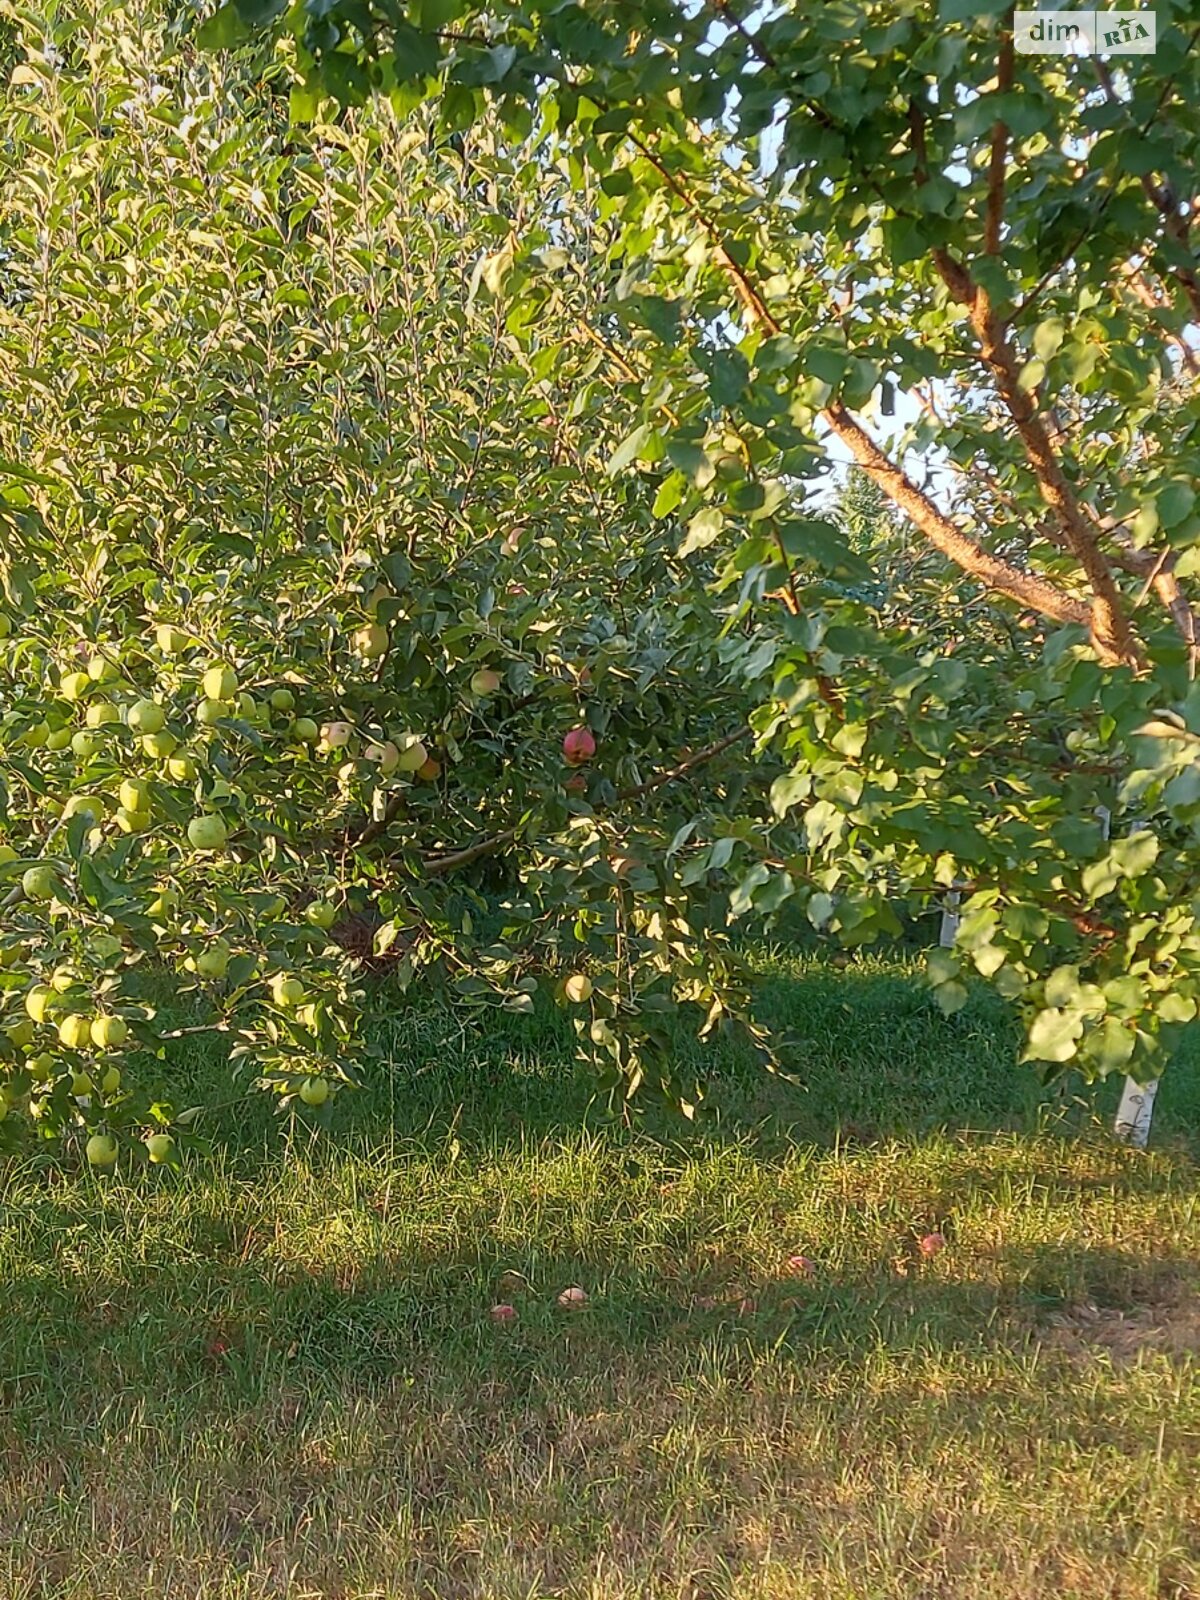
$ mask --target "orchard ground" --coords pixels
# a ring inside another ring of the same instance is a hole
[[[830,967],[814,957],[764,955],[764,1004],[791,1033],[804,1087],[764,1078],[731,1054],[718,1075],[719,1128],[625,1128],[588,1109],[589,1080],[572,1069],[570,1023],[552,1008],[466,1032],[438,1009],[401,1010],[382,988],[373,1003],[395,1067],[363,1094],[343,1097],[319,1138],[298,1120],[284,1146],[266,1112],[216,1114],[210,1155],[126,1181],[27,1161],[4,1172],[0,1333],[0,1593],[8,1600],[268,1600],[549,1600],[550,1596],[611,1600],[883,1600],[892,1597],[1179,1597],[1200,1592],[1199,1222],[1195,1180],[1200,1072],[1191,1058],[1175,1064],[1160,1097],[1152,1154],[1120,1150],[1106,1135],[1113,1094],[1038,1096],[1034,1079],[1011,1068],[1015,1033],[989,996],[943,1020],[902,956]],[[197,1103],[228,1097],[219,1051],[186,1039],[169,1069]],[[588,1297],[578,1310],[556,1303],[574,1285]]]

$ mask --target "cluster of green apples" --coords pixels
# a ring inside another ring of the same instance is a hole
[[[20,1017],[7,1023],[4,1034],[9,1046],[23,1057],[22,1064],[0,1087],[0,1122],[16,1108],[24,1108],[35,1123],[43,1123],[66,1104],[71,1106],[79,1123],[90,1128],[99,1116],[107,1119],[124,1098],[124,1073],[119,1057],[131,1039],[131,1026],[125,1015],[105,1003],[97,1003],[79,969],[63,963],[47,975],[46,981],[34,981],[23,991]],[[117,1160],[118,1142],[111,1133],[98,1131],[90,1135],[84,1148],[89,1165],[109,1167]],[[155,1165],[171,1162],[175,1152],[175,1139],[161,1127],[152,1127],[143,1141],[145,1157]],[[11,971],[28,951],[10,943],[0,947],[0,967]]]
[[[319,757],[348,747],[358,735],[296,712],[304,687],[295,682],[247,690],[231,662],[218,660],[179,626],[164,621],[154,628],[152,646],[79,646],[57,667],[44,663],[41,691],[0,692],[0,766],[38,775],[25,801],[0,814],[0,902],[11,909],[13,928],[0,927],[0,1120],[20,1108],[47,1131],[84,1130],[88,1162],[100,1168],[114,1165],[123,1132],[142,1133],[146,1156],[157,1164],[175,1159],[175,1140],[143,1104],[115,1056],[140,1044],[127,1018],[139,1018],[143,1044],[153,1041],[149,1017],[121,1000],[122,977],[152,942],[153,953],[201,982],[228,1030],[227,1005],[252,1002],[240,1036],[253,1037],[255,1016],[278,1015],[287,1026],[265,1029],[286,1039],[288,1072],[271,1071],[269,1084],[315,1109],[329,1102],[341,1075],[318,1041],[318,1007],[334,953],[324,936],[340,914],[335,883],[297,912],[302,938],[285,951],[290,970],[272,971],[289,937],[289,895],[262,890],[267,851],[257,831],[258,801],[282,788],[297,761],[327,790]],[[412,775],[430,759],[418,737],[368,741],[357,771]],[[318,957],[315,982],[292,968],[312,953]],[[97,882],[116,895],[117,911],[97,904]],[[79,959],[69,966],[57,959],[68,949]]]

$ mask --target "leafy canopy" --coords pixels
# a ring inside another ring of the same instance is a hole
[[[1198,747],[1193,580],[1200,566],[1195,326],[1200,314],[1195,237],[1200,88],[1196,19],[1185,0],[1159,7],[1156,54],[1095,60],[1015,54],[1008,7],[862,0],[753,9],[727,1],[401,6],[321,2],[271,12],[296,80],[294,113],[386,95],[400,112],[432,101],[445,128],[464,130],[494,106],[516,147],[536,150],[594,199],[611,273],[611,314],[636,358],[625,395],[636,422],[619,457],[657,483],[656,511],[678,523],[681,556],[701,551],[720,566],[720,587],[765,633],[748,675],[762,701],[752,720],[760,742],[790,763],[771,791],[778,821],[742,842],[735,911],[802,903],[815,924],[853,943],[891,928],[903,897],[957,884],[966,895],[958,947],[930,963],[936,994],[947,1011],[965,1003],[964,974],[978,971],[1023,1005],[1033,1060],[1153,1074],[1173,1027],[1196,1012]],[[805,513],[800,486],[826,470],[829,451],[855,461],[924,542],[959,574],[963,628],[950,641],[921,608],[897,619],[886,572]],[[207,30],[209,39],[261,15],[227,3]],[[512,252],[527,261],[525,232],[514,218]],[[883,397],[905,399],[891,428]]]
[[[602,1084],[695,1102],[694,1071],[673,1059],[666,1025],[681,1008],[709,1029],[740,1004],[740,982],[723,948],[724,895],[692,847],[663,862],[681,821],[675,786],[710,771],[735,806],[746,710],[734,667],[749,630],[723,641],[711,569],[680,564],[649,487],[606,470],[621,443],[620,370],[588,275],[572,268],[595,223],[565,174],[475,129],[465,153],[381,108],[295,130],[279,68],[252,48],[216,61],[162,17],[111,4],[83,16],[28,22],[0,114],[7,164],[0,358],[13,404],[0,421],[0,776],[0,1112],[3,1137],[100,1130],[99,1165],[117,1149],[103,1140],[180,1121],[159,1087],[178,1016],[158,1017],[143,972],[166,965],[196,1021],[229,1032],[244,1077],[313,1114],[369,1067],[358,1027],[366,969],[386,963],[393,984],[439,983],[467,1009],[528,1009],[545,982],[570,1006]],[[500,199],[524,217],[531,262],[517,263]]]

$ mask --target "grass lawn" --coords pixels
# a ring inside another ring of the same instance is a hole
[[[365,1095],[343,1098],[328,1136],[231,1111],[210,1159],[126,1183],[25,1162],[4,1172],[0,1237],[0,1596],[5,1600],[416,1600],[663,1600],[1191,1597],[1200,1594],[1200,1234],[1196,1182],[1200,1070],[1184,1060],[1162,1088],[1152,1155],[1122,1151],[1070,1092],[1038,1102],[1032,1078],[1013,1070],[1010,1025],[987,996],[946,1022],[913,985],[902,958],[833,969],[810,960],[765,958],[765,1004],[794,1034],[805,1087],[754,1077],[738,1059],[724,1061],[718,1127],[626,1129],[586,1110],[588,1086],[570,1067],[571,1033],[557,1013],[504,1021],[476,1037],[435,1011],[380,1014],[395,1066]],[[212,1080],[220,1064],[199,1046],[170,1065],[180,1081]],[[555,1297],[569,1284],[587,1290],[585,1309],[560,1310]],[[925,1260],[915,1240],[936,1226],[947,1247]],[[488,1316],[498,1299],[519,1311],[506,1326]],[[816,1263],[810,1278],[788,1269],[796,1253]]]

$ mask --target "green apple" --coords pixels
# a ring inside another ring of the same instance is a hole
[[[261,713],[260,703],[256,699],[249,691],[241,691],[237,698],[237,714],[247,722],[254,723]]]
[[[214,699],[202,699],[198,704],[196,710],[196,721],[202,726],[212,726],[227,715],[227,707],[221,702]]]
[[[329,1083],[323,1078],[317,1077],[307,1079],[302,1083],[298,1092],[301,1100],[307,1105],[315,1108],[321,1106],[327,1101],[329,1094]]]
[[[58,1027],[58,1036],[62,1044],[69,1049],[82,1050],[90,1043],[90,1020],[83,1015],[72,1013],[62,1019]]]
[[[124,1045],[129,1035],[129,1027],[123,1018],[113,1015],[98,1015],[92,1019],[90,1027],[91,1038],[96,1047],[102,1049],[118,1048]]]
[[[153,700],[143,698],[138,700],[129,710],[127,722],[130,729],[135,733],[146,735],[156,735],[162,731],[166,722],[166,714],[162,705]]]
[[[115,814],[115,819],[120,830],[127,835],[138,835],[149,831],[153,824],[152,814],[147,810],[136,811],[123,807],[119,807]]]
[[[68,748],[72,743],[73,730],[68,726],[50,730],[44,746],[49,750],[57,752]]]
[[[227,702],[233,700],[238,690],[238,682],[236,674],[231,667],[221,664],[215,664],[207,669],[203,676],[201,684],[203,696],[210,701]]]
[[[28,1049],[36,1037],[36,1030],[34,1022],[27,1018],[9,1025],[5,1030],[6,1035],[14,1047],[21,1050]]]
[[[271,980],[271,989],[274,1000],[281,1007],[294,1008],[303,1003],[306,993],[304,984],[296,978],[278,972]]]
[[[116,705],[106,699],[89,704],[85,713],[85,723],[88,728],[95,729],[107,725],[119,723],[120,719],[120,712]]]
[[[120,1087],[122,1075],[120,1069],[114,1065],[110,1065],[102,1075],[99,1086],[102,1093],[107,1096],[115,1094]]]
[[[49,981],[50,986],[55,993],[61,995],[66,993],[71,989],[77,986],[80,980],[78,971],[69,965],[64,964],[55,968],[51,974]]]
[[[228,830],[223,818],[214,812],[195,816],[188,824],[187,833],[189,841],[195,849],[205,851],[215,851],[221,849],[227,840]]]
[[[306,907],[304,912],[305,918],[312,926],[322,929],[329,929],[337,919],[337,907],[331,902],[327,900],[315,900]]]
[[[39,749],[45,746],[50,735],[50,729],[48,723],[43,720],[33,724],[22,732],[18,741],[25,747],[31,749]]]
[[[345,721],[335,721],[323,724],[320,729],[320,738],[321,748],[325,750],[332,750],[345,748],[349,743],[353,735],[353,726]]]
[[[0,846],[0,866],[6,865],[19,859],[17,851],[10,845],[3,842]]]
[[[88,818],[88,827],[95,827],[103,820],[104,814],[103,804],[99,797],[92,795],[76,795],[69,799],[63,809],[62,818],[68,821],[76,815],[82,815]]]
[[[387,775],[395,771],[400,760],[400,751],[392,740],[384,743],[373,742],[367,745],[363,752],[365,759],[378,764],[381,774]]]
[[[102,654],[97,653],[90,658],[87,670],[89,678],[94,682],[103,684],[117,680],[120,676],[120,670],[118,666]]]
[[[567,978],[564,984],[564,993],[567,999],[575,1003],[584,1003],[590,998],[593,992],[593,985],[591,979],[583,974],[573,974]]]
[[[86,671],[73,671],[63,675],[60,681],[59,690],[60,695],[63,699],[73,702],[78,701],[88,693],[92,685],[92,680]]]
[[[426,748],[419,738],[411,734],[405,734],[402,739],[396,769],[403,773],[416,773],[429,758]]]
[[[278,688],[269,693],[269,704],[272,709],[278,712],[285,713],[293,711],[295,706],[295,697],[292,691],[286,688]]]
[[[153,791],[151,783],[147,780],[139,778],[124,778],[119,786],[118,795],[119,804],[127,811],[138,813],[149,813],[153,803]]]
[[[167,762],[167,773],[174,781],[185,782],[194,780],[197,775],[197,766],[193,759],[185,754],[170,757]]]
[[[45,1021],[56,999],[55,991],[46,984],[37,984],[27,991],[24,997],[24,1007],[29,1018],[37,1024]]]
[[[353,649],[361,658],[368,661],[377,660],[386,653],[389,643],[388,630],[379,622],[372,622],[356,630],[352,638]]]
[[[71,1078],[71,1094],[78,1097],[90,1095],[94,1087],[93,1082],[88,1072],[84,1070],[72,1071]]]
[[[297,719],[292,723],[290,731],[292,737],[299,743],[313,743],[318,739],[320,731],[316,722],[312,718],[302,717]]]
[[[118,1153],[118,1143],[112,1135],[96,1133],[88,1139],[85,1150],[87,1162],[94,1168],[106,1168],[115,1165]]]
[[[144,735],[141,740],[141,747],[145,754],[156,760],[168,759],[178,746],[179,741],[176,735],[167,728],[156,733]]]
[[[70,742],[72,751],[80,761],[86,761],[96,754],[100,747],[100,741],[93,735],[80,729],[72,735]]]
[[[195,959],[195,969],[199,975],[209,979],[218,980],[225,977],[231,955],[230,947],[224,939],[218,938],[210,943]]]
[[[146,1149],[148,1158],[151,1163],[162,1164],[170,1160],[175,1147],[173,1138],[168,1133],[156,1133],[149,1136],[146,1141]]]
[[[59,883],[53,868],[44,862],[27,869],[22,876],[22,890],[29,900],[45,902],[53,899],[59,888]]]
[[[159,623],[155,629],[155,641],[158,648],[164,655],[178,654],[187,649],[189,641],[187,636],[172,625],[165,623]]]
[[[483,699],[496,693],[500,685],[501,680],[498,674],[490,669],[481,669],[473,674],[470,682],[471,692]]]
[[[174,889],[166,886],[157,889],[154,897],[147,906],[147,914],[151,917],[161,919],[169,916],[178,906],[178,894]]]
[[[143,779],[125,778],[119,787],[118,796],[120,805],[130,811],[145,811],[149,809],[151,800],[150,784]]]
[[[27,1060],[26,1067],[34,1081],[40,1083],[49,1082],[54,1073],[56,1064],[56,1059],[51,1053],[43,1051]]]

